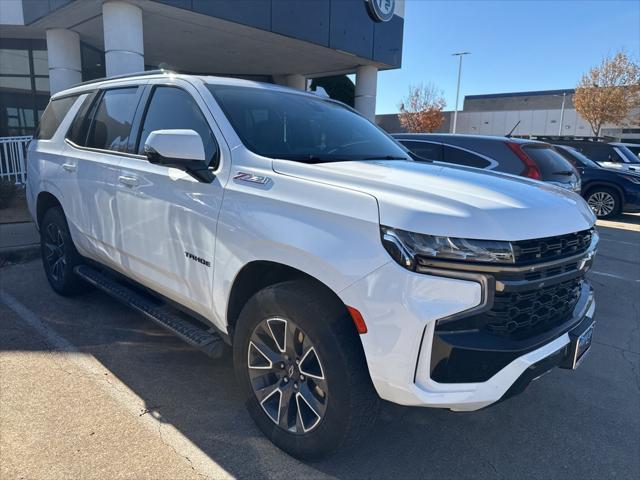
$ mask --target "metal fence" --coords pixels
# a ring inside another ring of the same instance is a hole
[[[32,137],[30,136],[16,136],[14,137],[0,137],[0,180],[7,180],[16,184],[25,184],[26,180],[26,153],[28,145]]]

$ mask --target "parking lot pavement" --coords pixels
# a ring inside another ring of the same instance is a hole
[[[598,222],[602,244],[590,277],[596,291],[597,302],[595,342],[588,357],[576,372],[556,370],[534,384],[522,395],[479,412],[461,413],[384,404],[375,431],[357,447],[318,463],[303,464],[282,453],[260,434],[246,413],[234,379],[229,355],[217,362],[188,347],[136,313],[95,291],[74,299],[59,298],[49,289],[38,261],[0,268],[0,478],[238,478],[535,478],[640,478],[640,233],[640,215],[626,215],[616,222]]]

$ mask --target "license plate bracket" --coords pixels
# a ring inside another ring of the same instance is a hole
[[[594,327],[596,322],[592,319],[585,319],[585,321],[569,332],[570,341],[566,348],[566,353],[560,368],[570,369],[574,370],[578,367],[589,351],[592,343]]]

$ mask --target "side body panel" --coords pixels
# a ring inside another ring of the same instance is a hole
[[[220,152],[219,166],[215,173],[216,177],[211,184],[199,182],[182,170],[149,163],[144,156],[122,158],[115,195],[117,226],[116,248],[120,270],[128,276],[207,318],[211,318],[215,243],[218,214],[222,203],[224,187],[229,174],[230,164],[230,153],[212,115],[197,89],[190,83],[179,79],[170,82],[166,80],[150,81],[149,89],[155,84],[176,86],[188,92],[195,100],[209,124],[217,141]]]
[[[26,187],[28,208],[33,219],[37,221],[37,197],[42,192],[48,192],[55,196],[65,207],[71,210],[73,207],[71,195],[63,194],[64,184],[72,181],[74,173],[63,169],[62,165],[66,163],[65,153],[66,149],[64,138],[66,133],[82,103],[88,95],[80,95],[60,124],[55,134],[48,140],[41,140],[35,139],[30,142],[27,157],[27,183]],[[69,223],[78,223],[73,213]]]

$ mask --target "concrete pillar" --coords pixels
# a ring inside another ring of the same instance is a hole
[[[58,92],[66,89],[82,81],[82,72],[80,46],[80,39],[78,33],[65,29],[51,29],[46,31],[46,37],[48,56],[49,74],[50,90],[52,95]]]
[[[356,71],[355,99],[354,104],[356,110],[372,121],[375,121],[376,96],[377,88],[377,67],[367,65],[365,66],[359,66]]]
[[[306,90],[306,86],[307,80],[303,75],[297,74],[287,75],[285,78],[286,85],[290,87],[299,89]]]
[[[142,20],[142,10],[137,6],[121,1],[105,2],[102,8],[105,51],[106,75],[110,76],[134,73],[144,71],[143,25]]]

